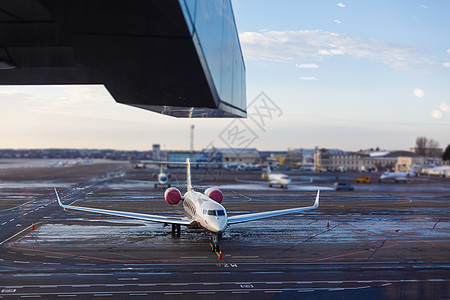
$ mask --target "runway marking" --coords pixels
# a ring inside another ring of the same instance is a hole
[[[259,258],[259,256],[232,256],[232,258]]]
[[[391,230],[387,230],[387,231],[400,235],[413,239],[419,241],[433,245],[440,246],[449,247],[445,245],[441,245],[431,242],[427,241],[417,238],[411,236],[398,232]]]
[[[321,261],[328,260],[335,258],[343,257],[353,255],[364,253],[371,252],[392,247],[399,246],[399,244],[383,238],[369,233],[359,229],[357,229],[348,225],[342,223],[341,225],[345,227],[359,232],[376,238],[392,244],[388,246],[377,247],[379,248],[373,248],[366,250],[359,251],[345,254],[328,257],[309,261],[307,262],[317,262]]]
[[[31,228],[32,228],[33,225],[31,225],[25,228],[21,231],[17,233],[5,240],[0,243],[0,245],[19,235],[25,231]],[[9,248],[33,232],[34,230],[33,230],[21,238],[17,240],[13,243],[8,246],[7,248]],[[43,226],[42,224],[41,226],[39,226],[36,230]]]

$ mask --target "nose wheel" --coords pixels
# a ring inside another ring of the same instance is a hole
[[[212,248],[212,252],[220,252],[219,239],[221,235],[221,233],[212,233],[212,245],[211,243]]]

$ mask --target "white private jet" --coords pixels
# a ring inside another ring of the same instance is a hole
[[[379,179],[379,182],[390,180],[394,181],[395,183],[402,182],[406,183],[410,176],[416,176],[416,173],[412,171],[402,172],[389,172],[389,171],[382,174]]]
[[[154,187],[157,188],[158,186],[158,185],[164,188],[165,187],[170,188],[171,185],[169,179],[169,175],[168,175],[164,172],[163,165],[164,164],[160,164],[160,170],[159,174],[155,175],[157,174],[153,175],[157,178],[157,182],[154,183]]]
[[[318,208],[319,204],[319,190],[317,193],[313,206],[278,210],[272,211],[253,213],[228,216],[224,207],[220,204],[223,199],[223,194],[219,189],[213,187],[206,189],[204,193],[198,192],[194,190],[191,184],[191,176],[189,159],[187,159],[187,192],[182,196],[180,191],[176,188],[172,187],[167,189],[164,194],[165,199],[170,205],[175,205],[182,201],[184,212],[184,217],[171,217],[138,213],[132,212],[117,211],[68,205],[63,205],[55,187],[56,196],[59,204],[62,208],[94,213],[104,214],[169,224],[172,224],[172,233],[176,230],[179,235],[181,224],[190,228],[202,228],[212,233],[212,251],[220,251],[218,240],[220,235],[225,231],[228,225],[240,223],[297,212]]]
[[[270,165],[268,165],[267,168],[267,173],[265,173],[261,176],[265,179],[268,179],[269,183],[269,187],[271,187],[275,185],[279,185],[282,188],[288,188],[288,183],[289,185],[291,181],[289,176],[285,174],[277,173],[272,173]]]

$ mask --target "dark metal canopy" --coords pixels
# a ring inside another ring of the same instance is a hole
[[[245,69],[239,44],[230,1],[190,0],[133,0],[127,1],[105,0],[1,0],[0,5],[0,84],[104,84],[116,101],[165,114],[180,117],[246,117],[245,84]],[[217,36],[221,37],[218,45]],[[211,51],[215,47],[219,50]]]

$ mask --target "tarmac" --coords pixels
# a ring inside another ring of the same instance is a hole
[[[450,274],[450,227],[449,223],[450,179],[418,177],[405,184],[377,183],[377,173],[370,173],[373,184],[354,184],[357,173],[305,173],[287,172],[295,181],[287,189],[269,188],[257,171],[241,171],[193,169],[194,188],[200,191],[210,186],[218,186],[224,193],[223,204],[229,215],[313,205],[317,188],[321,190],[320,205],[318,209],[230,226],[221,239],[222,254],[211,252],[210,235],[206,231],[182,228],[180,237],[171,235],[171,228],[162,224],[102,215],[63,210],[57,204],[53,189],[57,188],[64,204],[165,215],[183,214],[181,206],[170,206],[163,198],[164,188],[154,188],[153,181],[158,168],[132,169],[131,164],[124,162],[93,161],[86,164],[57,167],[39,164],[11,164],[0,168],[0,298],[10,299],[34,297],[41,298],[81,297],[191,299],[258,297],[262,299],[323,298],[327,297],[351,299],[449,299]],[[185,192],[185,169],[169,169],[173,185]],[[336,180],[352,183],[356,191],[334,191],[332,187]],[[241,180],[262,181],[258,183],[245,184]]]

